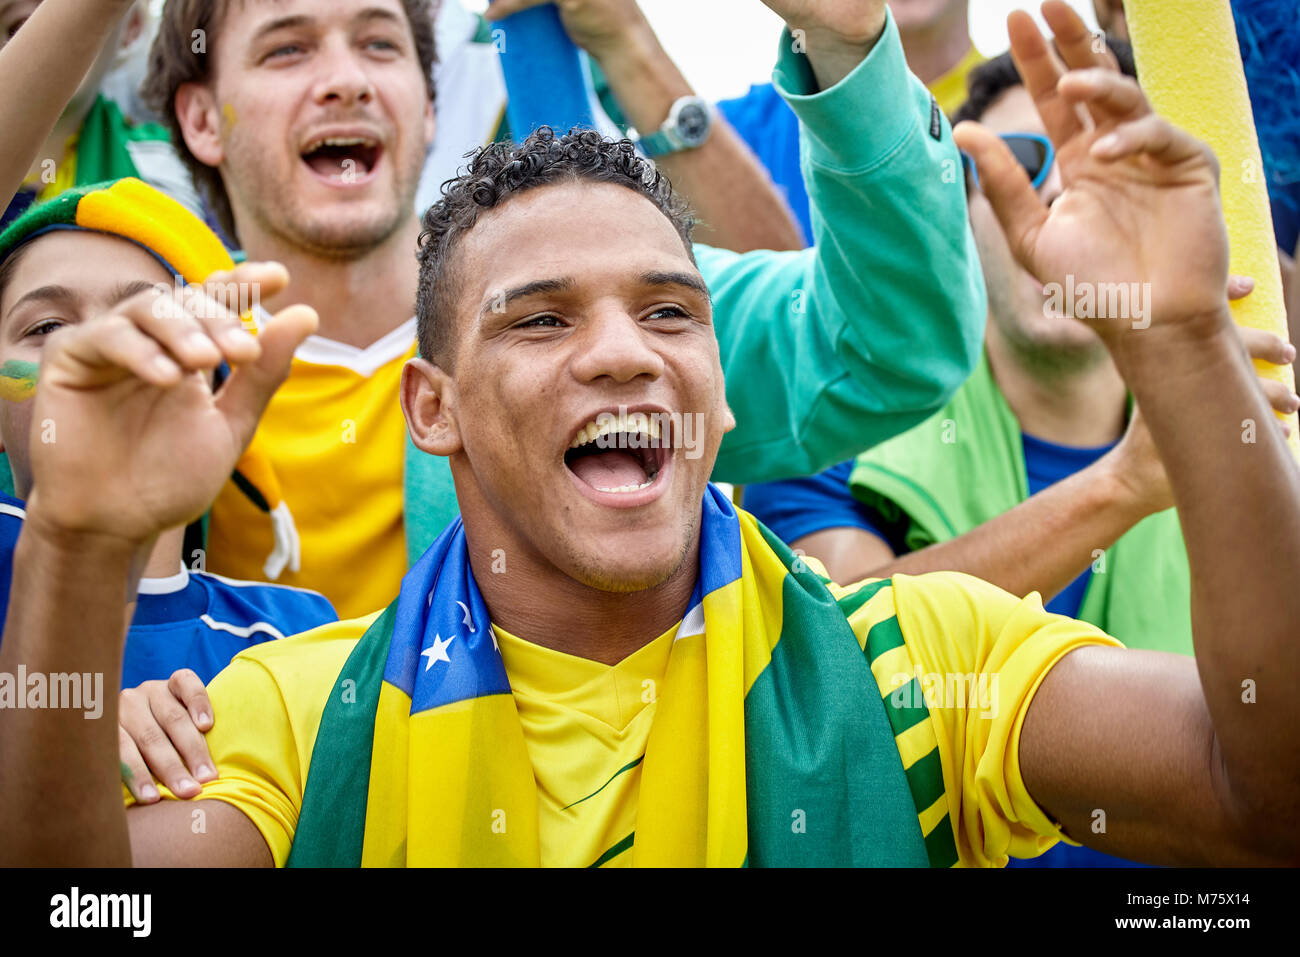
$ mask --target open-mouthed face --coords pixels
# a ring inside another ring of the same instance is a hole
[[[413,217],[415,192],[433,129],[432,107],[410,27],[401,0],[337,0],[326,5],[303,0],[249,0],[225,6],[213,52],[214,72],[208,85],[191,84],[178,95],[178,110],[188,143],[199,160],[221,168],[242,239],[251,227],[327,255],[362,255],[388,238]]]
[[[621,185],[570,181],[532,189],[485,213],[456,249],[444,280],[455,283],[457,314],[435,320],[455,324],[445,370],[415,359],[404,373],[403,400],[413,437],[426,451],[450,455],[467,536],[515,561],[607,591],[636,591],[666,582],[697,542],[701,502],[723,433],[731,428],[707,288],[672,223],[648,199]]]
[[[173,277],[152,254],[126,239],[92,232],[60,230],[36,238],[15,253],[18,258],[0,296],[0,384],[0,438],[9,457],[18,494],[25,498],[30,488],[29,448],[32,406],[30,396],[46,337],[64,325],[75,325],[106,312],[127,299],[158,286],[173,289]]]

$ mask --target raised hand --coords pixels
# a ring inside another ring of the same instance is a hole
[[[159,532],[193,520],[211,504],[255,430],[260,414],[287,372],[295,347],[316,328],[316,314],[306,306],[292,306],[275,316],[257,338],[242,329],[239,317],[222,303],[231,290],[255,288],[266,298],[283,288],[289,279],[282,265],[246,264],[210,279],[205,294],[179,301],[168,292],[152,291],[129,298],[111,312],[53,333],[45,345],[34,405],[31,456],[33,485],[28,518],[64,532],[100,534],[129,543],[145,543]],[[215,395],[210,387],[212,370],[227,360],[235,370]]]
[[[833,86],[853,71],[868,54],[882,34],[886,21],[886,0],[762,0],[765,4],[785,21],[797,43],[806,53],[820,88],[824,90]]]
[[[884,28],[886,9],[885,0],[763,0],[764,4],[774,11],[793,29],[799,29],[818,34],[833,35],[847,41],[871,45]]]
[[[1111,303],[1128,302],[1127,309],[1074,310],[1112,346],[1154,324],[1203,322],[1207,332],[1219,329],[1228,267],[1228,245],[1218,191],[1218,163],[1210,149],[1154,113],[1136,82],[1098,66],[1092,38],[1077,15],[1063,1],[1050,0],[1042,9],[1054,32],[1064,68],[1027,14],[1017,13],[1008,18],[1012,54],[1054,144],[1065,190],[1049,210],[1030,186],[1025,173],[999,138],[975,124],[962,124],[955,133],[959,145],[974,157],[983,189],[1003,227],[1014,255],[1040,282],[1090,291]],[[1122,283],[1128,296],[1110,296]]]
[[[601,60],[649,36],[653,43],[653,32],[635,0],[494,0],[485,12],[486,17],[493,20],[504,18],[521,11],[550,2],[555,2],[565,29],[573,42]]]

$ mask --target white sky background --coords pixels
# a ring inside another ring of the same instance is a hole
[[[743,95],[751,84],[769,81],[781,24],[779,18],[758,0],[639,0],[642,7],[657,32],[662,43],[700,96],[715,100]],[[972,0],[970,13],[972,37],[980,51],[991,56],[1003,52],[1008,46],[1005,25],[1006,15],[1014,9],[1029,9],[1038,17],[1036,0]],[[1096,26],[1091,0],[1068,0],[1084,17],[1091,28]],[[465,6],[479,13],[486,8],[487,0],[462,0]]]

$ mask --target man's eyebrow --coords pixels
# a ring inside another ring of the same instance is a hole
[[[11,314],[22,304],[29,301],[61,301],[65,302],[78,300],[78,296],[73,290],[65,286],[51,284],[31,290],[15,301],[6,314],[6,317]]]
[[[294,14],[271,19],[256,30],[253,39],[258,39],[265,35],[281,29],[289,29],[310,24],[314,19],[307,14]],[[401,18],[392,11],[378,7],[371,7],[361,11],[353,17],[354,21],[384,20],[400,24]]]
[[[484,304],[480,315],[504,311],[505,307],[515,300],[533,295],[547,293],[568,292],[576,288],[576,281],[570,277],[559,277],[532,281],[510,289],[492,294]]]
[[[121,282],[113,291],[106,301],[109,306],[116,306],[127,299],[140,293],[153,290],[162,284],[141,280]]]
[[[311,18],[304,14],[297,14],[274,18],[261,25],[253,34],[253,40],[257,40],[268,34],[280,30],[303,26],[311,22]]]
[[[386,20],[398,24],[404,23],[403,18],[390,10],[378,7],[371,7],[363,10],[354,16],[354,20],[358,21],[377,20]]]
[[[695,274],[684,272],[669,272],[653,271],[642,274],[639,278],[641,284],[649,286],[664,286],[673,285],[685,287],[698,293],[711,301],[711,295],[708,287],[701,277]]]

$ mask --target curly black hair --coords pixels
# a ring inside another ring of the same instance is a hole
[[[651,163],[637,154],[631,140],[605,138],[595,131],[575,129],[561,136],[543,125],[518,145],[507,142],[490,144],[468,155],[469,165],[461,175],[443,184],[442,198],[424,213],[418,247],[419,279],[416,308],[419,354],[450,369],[458,285],[450,265],[458,243],[473,228],[481,214],[532,188],[563,182],[588,181],[621,185],[644,196],[668,218],[680,236],[693,263],[691,232],[695,223],[684,200],[675,194],[668,180]]]

